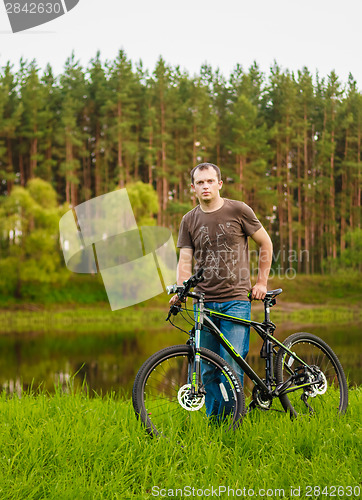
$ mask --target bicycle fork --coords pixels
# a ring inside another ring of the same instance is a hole
[[[204,311],[204,307],[203,296],[201,296],[199,303],[199,307],[197,312],[197,316],[195,332],[194,349],[194,357],[192,370],[191,377],[191,396],[194,396],[200,393],[201,366],[200,348],[201,334],[201,328],[203,323]]]

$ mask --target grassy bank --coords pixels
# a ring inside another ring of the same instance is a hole
[[[86,308],[82,306],[69,308],[65,305],[60,309],[47,309],[39,308],[35,310],[21,309],[10,310],[1,310],[1,319],[0,334],[15,333],[27,333],[31,332],[40,333],[52,332],[86,334],[90,332],[97,333],[124,333],[129,336],[130,332],[136,334],[143,331],[167,329],[174,330],[164,321],[168,311],[167,300],[157,306],[140,308],[139,306],[112,312],[107,304]],[[278,303],[271,312],[273,322],[282,327],[285,323],[306,324],[350,323],[357,324],[362,320],[362,310],[352,307],[315,306],[282,304]],[[252,311],[252,319],[256,321],[263,321],[263,304],[253,304]],[[189,326],[178,317],[176,321],[180,326],[185,325],[185,329],[189,330]]]
[[[0,329],[1,333],[24,332],[45,332],[50,330],[66,332],[71,330],[79,333],[93,331],[121,332],[123,329],[137,331],[151,328],[166,328],[164,320],[167,313],[169,296],[163,294],[140,304],[116,311],[111,311],[103,286],[97,277],[74,275],[68,286],[63,291],[55,287],[47,296],[39,290],[35,300],[17,300],[12,297],[0,297],[1,324]],[[308,276],[298,275],[294,280],[272,279],[269,284],[269,289],[282,287],[284,292],[278,297],[277,305],[272,311],[273,322],[316,323],[321,324],[330,322],[351,323],[360,322],[362,313],[359,305],[362,294],[362,281],[358,275],[348,276]],[[254,320],[263,321],[263,305],[255,301],[252,308]]]
[[[44,308],[52,310],[59,308],[81,306],[87,307],[100,306],[109,308],[107,296],[100,275],[84,275],[70,274],[67,283],[63,285],[49,284],[39,284],[29,285],[23,291],[22,297],[18,298],[5,293],[0,294],[0,308],[33,310],[39,308]],[[298,274],[292,280],[284,276],[271,278],[268,285],[269,289],[282,288],[284,293],[278,298],[280,303],[293,303],[313,305],[322,305],[355,307],[359,305],[362,294],[362,281],[359,273],[346,272],[330,275],[306,275]],[[164,306],[167,301],[166,293],[145,302],[140,306],[150,308]]]
[[[341,418],[332,412],[293,421],[284,413],[255,411],[246,417],[241,428],[234,433],[208,427],[196,429],[193,435],[185,437],[185,446],[181,447],[171,440],[153,440],[147,437],[136,421],[130,402],[112,397],[91,399],[82,393],[66,394],[59,391],[52,397],[41,394],[37,396],[25,395],[20,399],[2,396],[0,400],[1,451],[0,464],[0,499],[28,499],[143,499],[154,498],[158,488],[165,488],[169,498],[181,497],[179,491],[193,486],[195,490],[224,487],[257,491],[264,489],[269,491],[268,498],[299,498],[290,494],[291,488],[301,487],[301,498],[305,498],[308,486],[326,488],[341,486],[346,495],[335,495],[339,498],[356,498],[357,488],[353,495],[347,495],[347,487],[357,487],[360,482],[360,415],[362,411],[361,389],[350,390],[350,404],[347,414]],[[228,498],[226,493],[220,497]]]

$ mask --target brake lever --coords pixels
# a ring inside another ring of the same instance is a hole
[[[170,309],[167,317],[165,321],[168,321],[170,319],[171,315],[175,315],[176,316],[181,310],[182,309],[181,306],[172,305]]]

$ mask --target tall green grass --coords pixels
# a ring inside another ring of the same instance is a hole
[[[284,489],[284,498],[292,498],[289,488],[301,486],[303,492],[306,486],[357,486],[360,482],[360,416],[362,412],[361,389],[350,390],[350,405],[346,415],[340,416],[328,411],[310,418],[303,418],[292,421],[286,414],[274,411],[262,412],[256,410],[245,417],[243,424],[235,433],[202,425],[184,438],[184,447],[172,440],[149,438],[136,420],[130,401],[113,396],[89,398],[83,391],[63,393],[59,389],[53,396],[25,394],[20,398],[1,395],[0,402],[0,498],[5,500],[18,499],[141,499],[156,498],[152,493],[161,492],[157,488],[164,488],[169,498],[177,498],[186,487],[195,488],[195,498],[198,490],[222,486],[238,489]],[[276,493],[268,498],[281,498]]]

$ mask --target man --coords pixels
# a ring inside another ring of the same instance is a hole
[[[220,169],[212,163],[200,163],[191,172],[191,186],[199,201],[199,205],[185,215],[181,222],[177,246],[181,249],[177,271],[177,284],[180,285],[192,275],[192,263],[195,258],[196,268],[204,268],[204,281],[197,286],[195,291],[205,293],[205,307],[233,316],[250,320],[251,306],[247,295],[251,289],[251,299],[263,299],[267,291],[267,284],[272,258],[272,244],[270,238],[250,207],[243,202],[221,198],[220,193],[222,183]],[[245,358],[248,352],[250,328],[223,320],[216,321],[213,316],[213,320],[236,349]],[[219,345],[211,334],[204,329],[201,333],[201,346],[214,351],[226,360],[234,369],[243,384],[243,372],[223,347]],[[259,269],[256,284],[251,288],[248,249],[248,239],[249,235],[259,246]],[[177,302],[177,294],[169,301],[172,305]]]

